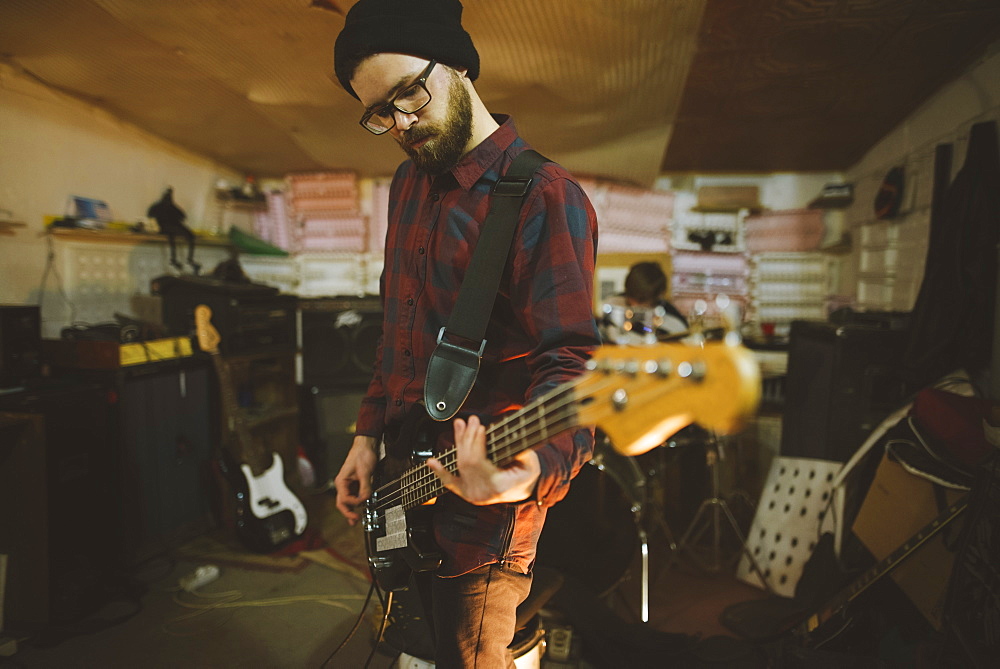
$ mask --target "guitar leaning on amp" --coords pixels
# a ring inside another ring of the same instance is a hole
[[[600,426],[618,452],[632,457],[653,449],[681,428],[696,422],[719,433],[733,433],[756,408],[760,390],[759,369],[753,355],[741,346],[712,341],[700,347],[674,343],[637,347],[604,347],[588,362],[588,371],[491,424],[487,429],[487,456],[500,467],[520,452],[546,443],[553,435],[581,426]],[[441,557],[431,535],[428,503],[446,491],[425,462],[441,425],[420,412],[408,415],[397,440],[388,451],[413,455],[396,458],[387,455],[376,466],[372,496],[366,501],[363,520],[369,564],[379,588],[390,591],[406,588],[411,571],[430,571],[440,566]],[[453,474],[458,469],[454,446],[436,455],[441,463]]]
[[[968,501],[968,494],[943,511],[902,545],[885,558],[866,571],[838,593],[825,605],[793,629],[793,635],[804,647],[821,648],[853,627],[856,619],[850,614],[850,608],[855,599],[882,577],[894,569],[916,550],[943,529],[966,509]]]
[[[237,535],[248,548],[257,552],[268,553],[277,550],[303,534],[307,524],[307,515],[304,505],[287,486],[284,479],[284,462],[277,452],[266,452],[254,437],[246,412],[238,406],[232,378],[228,364],[219,352],[220,335],[211,323],[212,311],[204,304],[196,306],[194,313],[197,337],[201,350],[211,355],[218,378],[223,413],[226,442],[221,451],[220,466],[235,494],[235,527]]]

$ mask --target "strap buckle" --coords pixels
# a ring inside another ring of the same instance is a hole
[[[520,198],[524,196],[529,190],[532,182],[532,178],[502,177],[493,185],[492,194],[498,196]]]

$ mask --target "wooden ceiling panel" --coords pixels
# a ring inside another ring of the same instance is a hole
[[[1000,3],[996,0],[525,0],[465,0],[464,22],[481,54],[482,68],[477,88],[492,111],[514,114],[520,130],[538,149],[577,172],[649,185],[663,172],[843,170],[943,84],[960,74],[1000,35]],[[358,103],[332,81],[332,45],[354,0],[189,0],[153,3],[142,0],[1,0],[0,5],[0,58],[14,69],[100,107],[156,135],[240,171],[275,177],[292,171],[351,168],[365,175],[389,175],[404,156],[389,138],[373,138],[357,126]]]
[[[1000,3],[988,0],[932,1],[928,0],[709,0],[673,135],[662,162],[663,172],[692,171],[723,172],[739,169],[754,171],[838,170],[847,168],[878,140],[942,86],[972,64],[1000,34]]]

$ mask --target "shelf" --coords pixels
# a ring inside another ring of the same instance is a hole
[[[164,244],[169,243],[169,239],[166,235],[155,233],[140,233],[127,231],[109,230],[95,230],[80,228],[59,228],[50,227],[46,232],[56,239],[68,241],[81,241],[95,243],[105,243],[127,245],[137,245],[153,243]],[[227,247],[232,245],[230,240],[227,236],[205,235],[195,233],[195,246],[206,246]],[[177,243],[187,243],[183,238],[177,238]]]
[[[744,206],[722,207],[723,206],[714,207],[694,206],[690,208],[691,212],[702,214],[725,214],[738,215],[741,211],[746,211],[752,214],[758,214],[764,211],[763,206]]]

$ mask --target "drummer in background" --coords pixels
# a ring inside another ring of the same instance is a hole
[[[634,264],[629,271],[624,282],[625,293],[609,298],[604,307],[604,313],[600,323],[602,335],[606,341],[614,343],[639,343],[630,341],[639,329],[655,330],[655,339],[663,339],[688,332],[688,320],[678,309],[665,298],[669,280],[657,262],[647,261]]]

